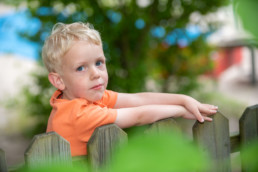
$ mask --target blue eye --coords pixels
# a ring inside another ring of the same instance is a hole
[[[100,66],[104,63],[101,61],[97,61],[96,64],[96,66]]]
[[[84,69],[84,67],[82,66],[79,67],[75,70],[79,71],[83,71]]]

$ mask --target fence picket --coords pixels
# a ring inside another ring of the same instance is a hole
[[[0,172],[8,172],[7,167],[5,155],[5,153],[1,148],[0,151]]]
[[[214,165],[211,170],[214,171],[220,172],[231,171],[230,158],[230,143],[229,130],[229,126],[228,119],[224,117],[221,113],[218,112],[217,114],[213,116],[213,122],[206,122],[202,124],[198,122],[195,123],[193,127],[193,136],[195,141],[200,145],[200,149],[205,152],[210,154],[211,157],[214,161]]]
[[[70,166],[72,165],[72,161],[70,148],[70,144],[66,140],[56,133],[55,132],[52,132],[48,133],[41,134],[34,136],[34,137],[31,143],[25,152],[25,161],[27,168],[32,169],[43,167],[50,167],[53,165],[65,165]]]
[[[240,135],[240,140],[242,145],[246,145],[250,144],[251,141],[258,138],[258,103],[257,105],[251,106],[246,108],[244,112],[239,121]]]
[[[169,132],[179,132],[180,130],[180,128],[177,123],[173,118],[166,118],[168,119],[163,119],[155,122],[149,126],[150,127],[145,130],[145,133],[150,134],[148,133],[152,133]]]
[[[99,168],[107,165],[110,160],[111,160],[114,149],[122,143],[127,142],[127,134],[120,128],[117,125],[113,124],[109,124],[96,128],[87,145],[88,155],[88,161],[92,169],[95,170],[99,169]]]
[[[258,103],[257,105],[251,106],[246,108],[244,112],[239,121],[240,143],[241,146],[246,146],[250,145],[251,142],[258,139]],[[250,171],[247,166],[246,166],[243,164],[242,165],[242,171]],[[243,161],[241,162],[243,163]]]

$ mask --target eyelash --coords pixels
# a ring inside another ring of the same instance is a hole
[[[96,66],[99,66],[104,64],[105,63],[101,60],[99,60],[96,62]],[[102,64],[99,64],[100,63]]]
[[[77,68],[76,71],[83,71],[84,67],[85,66],[81,66]],[[82,68],[83,68],[83,69],[82,70]]]

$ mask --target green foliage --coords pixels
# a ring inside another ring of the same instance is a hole
[[[209,161],[205,155],[194,145],[181,136],[174,134],[168,133],[164,133],[159,135],[153,135],[139,136],[132,138],[126,146],[121,148],[117,153],[108,171],[116,172],[123,171],[207,171],[208,167]]]
[[[215,29],[217,25],[207,21],[195,21],[197,26],[201,22],[206,22],[207,30],[197,39],[189,41],[189,46],[183,47],[178,44],[182,35],[186,40],[190,40],[186,33],[185,29],[189,23],[191,14],[194,13],[200,16],[213,12],[222,5],[226,5],[227,1],[223,0],[197,0],[193,1],[183,0],[150,0],[146,6],[139,5],[140,1],[132,0],[115,1],[107,0],[78,0],[70,1],[64,0],[46,1],[26,0],[27,4],[32,16],[40,20],[41,27],[38,33],[32,36],[28,33],[23,34],[31,40],[39,43],[42,45],[46,37],[50,32],[54,24],[58,22],[70,23],[75,21],[90,22],[101,34],[105,55],[107,59],[107,64],[109,75],[109,82],[108,89],[120,92],[131,92],[152,91],[146,83],[149,81],[154,81],[154,85],[157,86],[155,91],[184,93],[187,94],[198,87],[196,79],[198,75],[208,71],[212,68],[212,63],[209,57],[210,50],[205,41],[205,36]],[[36,130],[34,134],[44,132],[50,110],[49,104],[45,104],[50,98],[49,90],[53,89],[47,80],[47,75],[44,76],[36,71],[34,75],[40,91],[36,93],[31,93],[29,88],[25,89],[24,95],[26,100],[26,114],[39,116],[40,130]],[[165,41],[168,35],[174,33],[176,43],[171,45]],[[163,34],[157,36],[153,36],[152,32],[157,27],[161,28]],[[140,27],[136,27],[136,21],[142,22]],[[42,6],[45,11],[41,12]]]
[[[30,169],[23,168],[23,169],[16,170],[16,172],[48,172],[46,171],[51,172],[90,172],[90,171],[85,165],[83,168],[78,166],[72,167],[67,167],[67,165],[62,165],[64,166],[57,165],[59,166],[44,167],[33,169],[30,170]]]
[[[235,10],[239,17],[243,27],[245,27],[243,28],[254,36],[257,41],[258,38],[258,33],[256,17],[258,14],[257,8],[258,6],[258,1],[252,0],[234,0],[233,3]]]
[[[242,165],[244,168],[251,172],[255,172],[258,171],[257,155],[258,153],[258,141],[256,141],[258,140],[254,141],[250,144],[247,146],[243,147],[241,151]]]

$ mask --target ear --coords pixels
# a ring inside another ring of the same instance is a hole
[[[64,90],[65,89],[65,85],[61,77],[58,73],[57,73],[52,72],[48,74],[48,78],[51,84],[55,87],[60,90]]]

